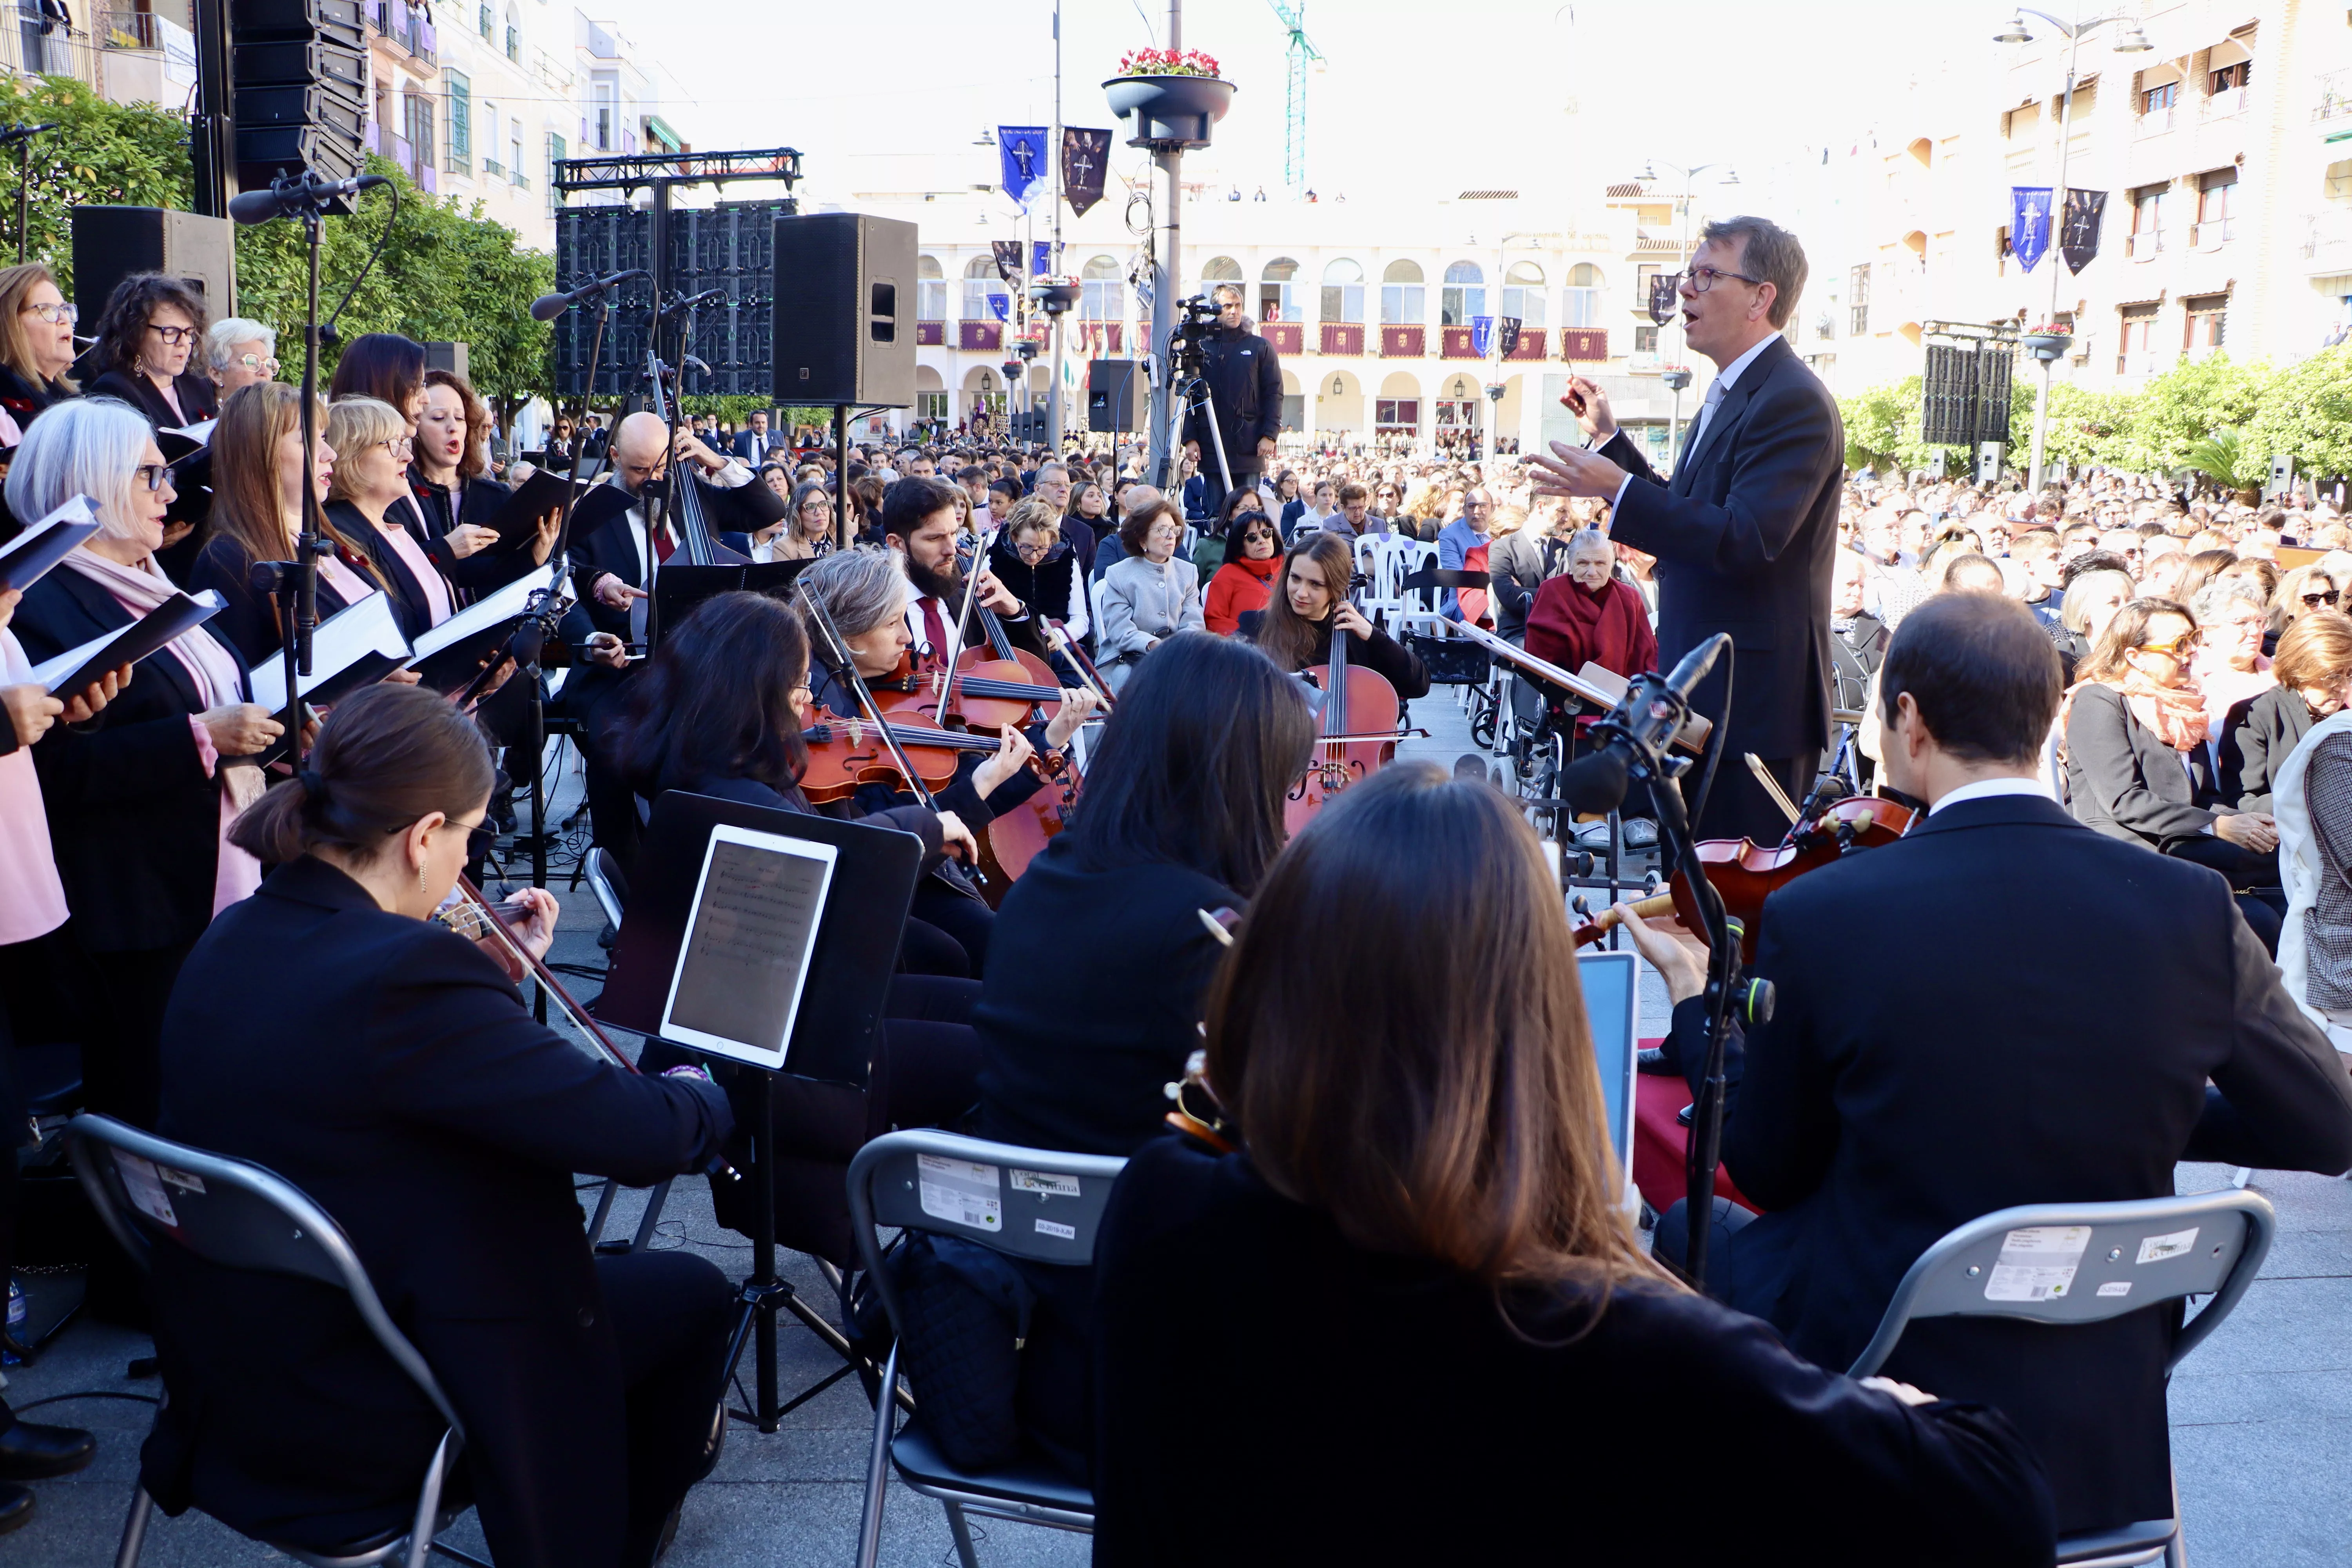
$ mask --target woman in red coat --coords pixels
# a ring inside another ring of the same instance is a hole
[[[1575,674],[1588,660],[1624,677],[1657,668],[1658,647],[1643,598],[1633,584],[1613,579],[1614,551],[1607,535],[1589,527],[1575,534],[1570,543],[1567,574],[1546,581],[1536,595],[1528,617],[1524,643],[1527,652]]]
[[[1275,522],[1261,511],[1244,511],[1234,521],[1226,537],[1226,560],[1213,575],[1207,587],[1203,608],[1205,629],[1221,636],[1235,636],[1241,615],[1266,607],[1272,581],[1283,563]]]

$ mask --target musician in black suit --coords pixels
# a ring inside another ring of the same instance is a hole
[[[532,1020],[509,978],[521,970],[431,920],[481,829],[494,770],[473,722],[427,689],[379,685],[337,706],[304,770],[238,819],[236,841],[277,867],[261,891],[217,921],[185,964],[165,1025],[163,1135],[266,1165],[311,1195],[348,1233],[387,1308],[432,1368],[467,1429],[457,1493],[473,1497],[493,1556],[502,1566],[643,1568],[717,1452],[731,1290],[714,1266],[688,1253],[593,1257],[572,1188],[575,1171],[640,1185],[705,1168],[732,1124],[724,1096],[703,1077],[629,1075]],[[330,1289],[289,1277],[222,1272],[163,1247],[151,1291],[168,1403],[142,1454],[142,1480],[168,1512],[195,1504],[236,1528],[319,1549],[404,1522],[440,1422]],[[551,894],[526,889],[509,906],[526,946],[543,954],[559,912]],[[299,973],[278,992],[266,1029],[254,1026],[257,976]]]
[[[249,678],[234,645],[213,630],[216,622],[194,628],[138,665],[131,682],[92,723],[58,727],[33,752],[75,947],[93,960],[92,973],[70,981],[87,1012],[83,1072],[89,1106],[146,1127],[154,1124],[156,1035],[178,965],[216,910],[258,884],[259,867],[224,840],[225,804],[260,794],[259,771],[231,763],[259,752],[281,730],[265,710],[248,702]],[[115,400],[83,399],[53,405],[26,434],[5,481],[7,503],[18,517],[42,517],[77,494],[93,497],[101,531],[26,592],[10,628],[36,664],[131,625],[174,592],[152,564],[172,489],[148,486],[162,459],[145,419]]]
[[[1591,496],[1612,502],[1612,537],[1658,558],[1660,668],[1665,668],[1716,633],[1730,633],[1736,648],[1694,692],[1693,710],[1711,717],[1723,713],[1727,681],[1733,700],[1721,732],[1723,755],[1697,826],[1700,836],[1779,841],[1787,820],[1741,758],[1759,755],[1791,800],[1806,796],[1829,732],[1831,581],[1845,446],[1833,397],[1780,335],[1796,308],[1808,267],[1796,237],[1765,219],[1743,216],[1708,224],[1680,288],[1687,343],[1719,365],[1670,480],[1658,476],[1616,424],[1605,394],[1589,378],[1570,377],[1569,395],[1596,451],[1553,443],[1553,456],[1535,455],[1537,495]]]
[[[1869,1340],[1906,1269],[1930,1244],[1958,1225],[2009,1205],[2130,1200],[2171,1194],[2181,1158],[2333,1173],[2352,1164],[2352,1079],[2322,1031],[2299,1013],[2221,877],[2079,825],[2045,794],[2037,768],[2059,696],[2059,659],[2030,611],[1996,595],[1944,594],[1906,616],[1881,674],[1887,781],[1928,806],[1898,843],[1846,857],[1781,888],[1765,903],[1756,971],[1778,988],[1775,1012],[1731,1049],[1724,1166],[1765,1214],[1735,1230],[1719,1204],[1709,1286],[1730,1304],[1775,1322],[1791,1348],[1830,1369],[1845,1368]],[[1926,1321],[1908,1329],[1885,1373],[1945,1395],[1999,1406],[2032,1441],[2051,1476],[2062,1534],[2171,1515],[2163,1363],[2180,1319],[2175,1304],[2084,1327],[1976,1318]],[[1646,930],[1636,940],[1665,973],[1676,1006],[1668,1051],[1696,1080],[1704,1008],[1692,960]],[[1688,1215],[1677,1204],[1659,1227],[1660,1254],[1683,1258]],[[1966,962],[1990,943],[2005,955],[1996,982]],[[2085,985],[2094,975],[2129,976],[2128,984]]]

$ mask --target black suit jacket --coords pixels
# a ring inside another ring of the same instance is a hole
[[[423,585],[404,557],[394,551],[376,526],[350,500],[339,500],[326,502],[324,512],[345,539],[355,542],[365,554],[375,578],[385,586],[401,633],[412,641],[432,627],[432,606]],[[453,586],[450,590],[453,604],[457,595]]]
[[[1635,477],[1612,521],[1612,537],[1658,558],[1660,668],[1668,669],[1691,648],[1718,632],[1731,633],[1737,651],[1736,671],[1720,663],[1693,695],[1694,710],[1712,717],[1722,710],[1724,680],[1733,681],[1726,752],[1735,762],[1742,751],[1778,760],[1825,747],[1829,735],[1832,575],[1844,449],[1842,422],[1831,394],[1783,340],[1775,340],[1748,366],[1712,417],[1703,446],[1685,455],[1670,482],[1658,477],[1622,430],[1601,453]]]
[[[188,719],[205,709],[192,676],[173,654],[164,649],[138,664],[131,682],[88,726],[56,726],[33,748],[56,859],[81,945],[96,952],[163,949],[193,942],[211,920],[219,848],[220,779],[206,776]],[[104,588],[72,570],[51,572],[26,592],[11,625],[29,658],[37,664],[134,620]],[[234,644],[215,637],[236,658]]]
[[[184,372],[173,382],[173,392],[181,405],[177,415],[147,377],[110,369],[97,376],[82,389],[85,396],[116,398],[135,406],[156,428],[175,428],[215,417],[219,412],[215,384],[193,371]]]
[[[1489,550],[1488,569],[1496,605],[1496,628],[1499,635],[1514,640],[1523,633],[1535,594],[1545,580],[1566,571],[1566,541],[1551,536],[1538,538],[1523,528],[1495,542]]]
[[[1136,1152],[1114,1188],[1096,1254],[1097,1564],[1262,1564],[1517,1561],[1573,1518],[1575,1561],[1681,1567],[1773,1560],[1832,1568],[1883,1564],[2019,1568],[2052,1561],[2051,1498],[2030,1452],[2000,1414],[1963,1404],[1909,1407],[1790,1355],[1764,1325],[1698,1296],[1648,1283],[1618,1285],[1601,1305],[1591,1289],[1496,1290],[1440,1264],[1353,1247],[1326,1214],[1275,1194],[1243,1154],[1217,1158],[1165,1133]],[[1166,1357],[1172,1343],[1186,1346],[1182,1397],[1171,1397]],[[1681,1483],[1686,1501],[1657,1507],[1662,1476]]]
[[[724,1098],[711,1084],[622,1073],[532,1019],[513,985],[474,945],[437,924],[391,914],[342,872],[308,856],[275,870],[258,892],[215,921],[183,967],[163,1029],[162,1135],[266,1165],[315,1199],[349,1235],[387,1309],[430,1363],[467,1427],[467,1468],[498,1558],[544,1562],[544,1543],[600,1524],[618,1535],[627,1487],[620,1355],[602,1307],[572,1179],[578,1171],[642,1185],[702,1167],[731,1124]],[[183,1268],[159,1276],[154,1324],[171,1403],[143,1456],[148,1486],[167,1507],[194,1501],[234,1527],[308,1521],[297,1542],[376,1514],[420,1473],[436,1426],[400,1373],[348,1331],[357,1324],[310,1282]],[[303,981],[292,989],[267,981],[291,966]],[[256,1027],[257,997],[268,994],[268,1026]]]
[[[2186,753],[2176,752],[2136,718],[2119,690],[2102,684],[2088,684],[2077,690],[2066,723],[2066,777],[2072,811],[2084,824],[2109,836],[2155,846],[2198,837],[2216,819],[2221,801],[2207,746],[2200,745]]]
[[[2088,831],[2044,797],[2003,796],[1959,803],[1920,820],[1899,843],[1848,857],[1783,887],[1766,902],[1756,970],[1778,988],[1774,1016],[1747,1036],[1743,1079],[1724,1134],[1723,1159],[1745,1194],[1769,1211],[1751,1226],[1784,1227],[1791,1274],[1770,1316],[1797,1352],[1840,1371],[1864,1348],[1906,1269],[1934,1241],[1960,1224],[2011,1205],[2124,1201],[2168,1194],[2206,1110],[2209,1079],[2235,1115],[2230,1141],[2197,1156],[2331,1173],[2352,1164],[2352,1080],[2323,1035],[2298,1012],[2217,873]],[[1909,1329],[1885,1372],[1937,1394],[1997,1405],[2034,1441],[2050,1473],[2063,1532],[2167,1516],[2171,1507],[2163,1364],[2179,1313],[2161,1306],[2098,1325],[2055,1328],[2000,1319],[1929,1320]]]
[[[2227,715],[2219,750],[2221,800],[2243,812],[2272,812],[2273,782],[2279,767],[2318,720],[2298,690],[2274,687],[2232,706]]]

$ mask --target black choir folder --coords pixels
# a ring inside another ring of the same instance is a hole
[[[99,531],[87,497],[76,496],[0,547],[0,589],[27,590],[64,559],[70,551]]]
[[[134,624],[109,632],[34,668],[32,680],[44,686],[52,695],[69,699],[119,667],[136,664],[220,612],[226,606],[216,593],[207,589],[195,596],[177,592]]]
[[[901,830],[673,791],[658,796],[631,876],[631,893],[595,1014],[604,1022],[764,1069],[864,1087],[923,855],[922,840]]]
[[[528,611],[533,593],[553,586],[559,578],[555,567],[541,567],[492,592],[416,637],[408,667],[416,669],[425,684],[446,693],[462,689],[498,650]]]

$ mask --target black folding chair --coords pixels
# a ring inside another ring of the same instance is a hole
[[[2018,1206],[1995,1212],[1955,1229],[1932,1245],[1906,1272],[1871,1341],[1849,1371],[1856,1379],[1874,1374],[1886,1362],[1910,1321],[1935,1316],[2000,1316],[2056,1325],[2103,1321],[2176,1299],[2209,1294],[2213,1298],[2175,1336],[2165,1375],[2224,1321],[2258,1274],[2276,1228],[2275,1210],[2259,1191],[2234,1189],[2131,1202]],[[2185,1568],[2176,1489],[2173,1518],[2130,1522],[2060,1541],[2056,1559],[2060,1568],[2128,1568],[2163,1559],[2170,1568]]]
[[[216,1268],[304,1277],[343,1290],[373,1338],[447,1423],[421,1483],[410,1527],[324,1552],[275,1541],[263,1543],[312,1568],[372,1568],[404,1555],[408,1568],[422,1568],[433,1551],[470,1564],[477,1561],[439,1544],[434,1539],[463,1509],[445,1509],[442,1493],[466,1441],[459,1418],[424,1358],[390,1320],[350,1242],[338,1225],[300,1190],[262,1166],[164,1140],[101,1115],[83,1114],[69,1122],[65,1132],[74,1167],[101,1220],[142,1268],[160,1247],[173,1246]],[[117,1554],[117,1568],[135,1568],[153,1507],[142,1481],[136,1488]]]
[[[863,1266],[877,1289],[896,1336],[884,1373],[876,1417],[856,1568],[876,1568],[887,1476],[893,1464],[908,1488],[942,1501],[962,1568],[978,1568],[965,1514],[970,1513],[1091,1533],[1095,1516],[1092,1493],[1041,1460],[1025,1459],[986,1472],[963,1469],[949,1460],[924,1432],[919,1413],[898,1426],[897,1373],[906,1324],[877,1226],[952,1236],[1016,1258],[1063,1265],[1089,1264],[1110,1188],[1127,1162],[1120,1158],[1034,1150],[929,1131],[901,1131],[876,1138],[862,1147],[849,1166],[848,1196],[855,1238]]]

